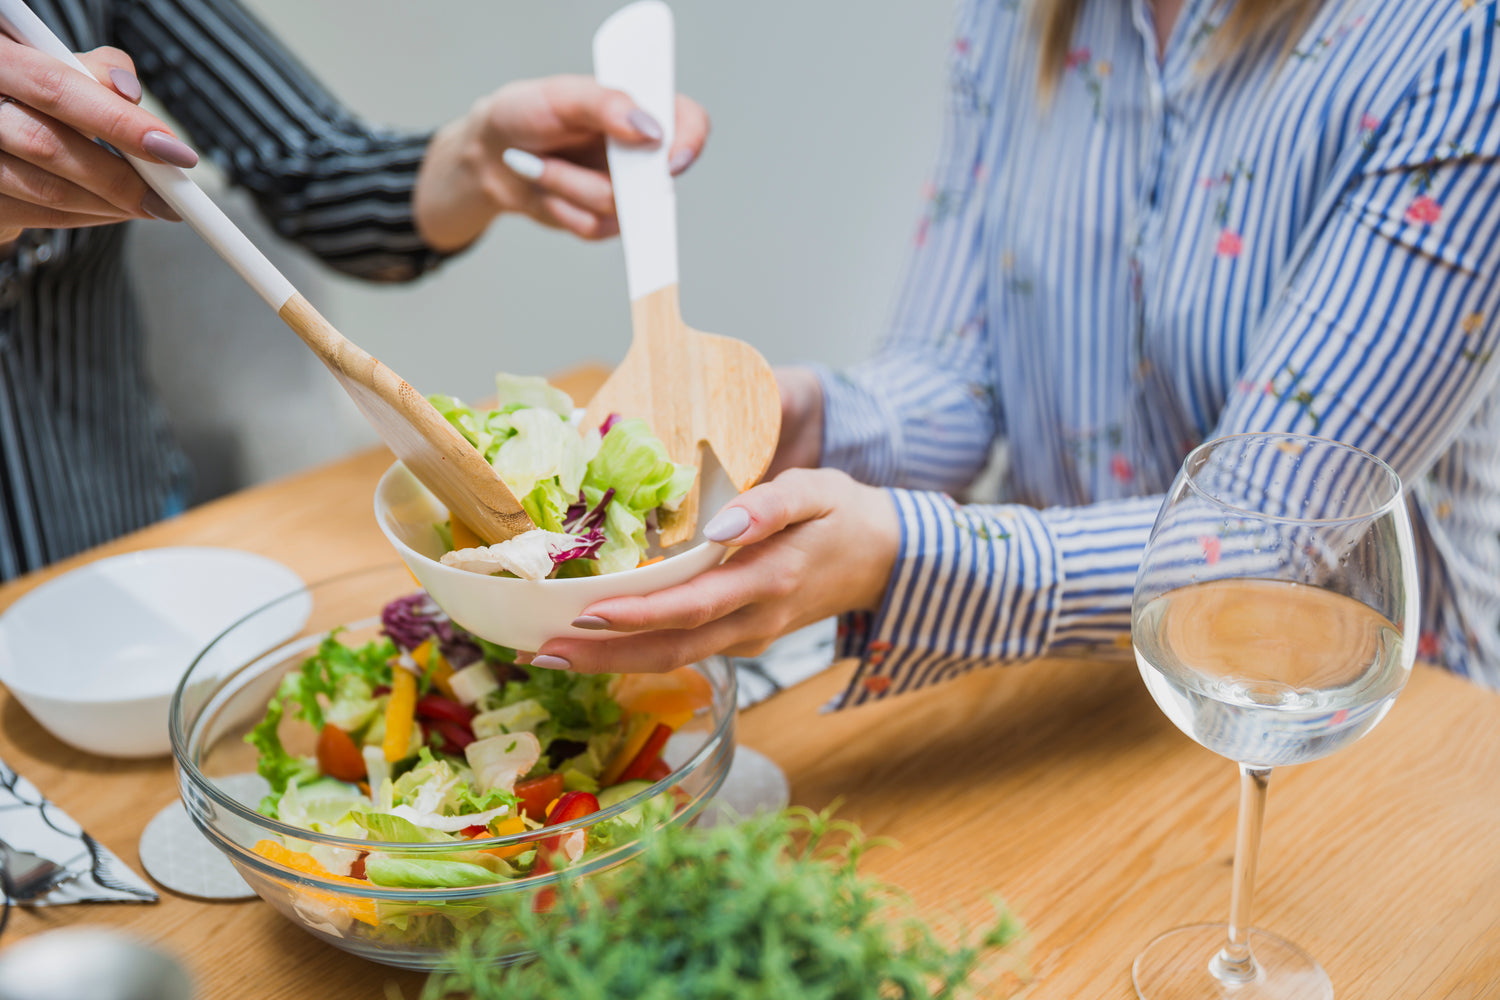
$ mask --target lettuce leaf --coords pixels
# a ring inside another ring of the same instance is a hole
[[[366,857],[365,868],[366,876],[373,884],[390,887],[425,888],[463,887],[492,884],[504,877],[485,867],[465,862],[436,859],[396,857],[374,851]]]

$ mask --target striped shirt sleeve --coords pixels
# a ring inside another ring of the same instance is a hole
[[[1390,463],[1421,499],[1421,479],[1493,395],[1500,366],[1491,361],[1500,344],[1500,167],[1500,66],[1488,22],[1470,21],[1402,93],[1360,155],[1356,169],[1285,287],[1256,326],[1247,359],[1213,434],[1283,430],[1334,438],[1377,454]],[[1130,599],[1140,554],[1163,497],[1157,496],[1040,511],[1020,506],[963,507],[938,494],[892,490],[902,523],[901,553],[882,609],[876,616],[846,620],[841,651],[862,660],[842,703],[848,706],[920,687],[986,663],[1028,659],[1073,643],[1128,640]]]
[[[300,244],[337,270],[374,281],[403,281],[419,276],[444,257],[426,246],[415,229],[411,201],[417,173],[430,136],[374,128],[353,116],[256,20],[234,0],[131,0],[117,4],[112,34],[121,48],[135,56],[142,82],[184,127],[191,138],[236,184],[246,188],[279,234]]]
[[[982,245],[986,199],[982,168],[988,144],[997,139],[991,103],[978,95],[992,93],[1003,63],[988,45],[981,51],[964,46],[953,50],[950,67],[950,95],[943,140],[897,304],[892,328],[880,356],[845,373],[817,368],[826,401],[822,465],[841,469],[863,482],[928,489],[957,489],[971,481],[985,465],[992,441],[1001,433],[988,340]],[[991,39],[1016,17],[1002,4],[969,3],[959,15],[957,38]]]

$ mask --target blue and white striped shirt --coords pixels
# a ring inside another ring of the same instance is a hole
[[[1215,66],[1206,63],[1213,34],[1232,4],[1188,0],[1160,62],[1149,0],[1090,0],[1078,23],[1065,71],[1049,108],[1038,100],[1036,39],[1020,0],[968,0],[954,45],[947,130],[891,334],[876,358],[847,372],[820,371],[827,404],[823,462],[891,490],[903,527],[899,559],[881,612],[845,619],[840,651],[861,658],[846,706],[917,688],[984,665],[1076,650],[1129,649],[1129,606],[1139,557],[1166,489],[1188,450],[1207,437],[1252,430],[1282,430],[1336,438],[1381,455],[1407,482],[1419,549],[1423,602],[1419,654],[1489,686],[1500,687],[1500,409],[1493,356],[1500,342],[1500,52],[1495,0],[1329,0],[1286,59],[1278,36]],[[962,506],[940,491],[961,490],[979,473],[998,439],[1008,444],[1007,504]]]

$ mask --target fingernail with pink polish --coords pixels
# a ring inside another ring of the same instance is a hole
[[[691,148],[683,148],[672,154],[668,163],[670,173],[674,176],[684,171],[694,162],[696,155]]]
[[[730,507],[719,512],[704,527],[703,532],[705,537],[712,541],[723,543],[730,541],[742,534],[750,525],[750,516],[743,507]]]
[[[198,154],[181,141],[161,131],[150,131],[142,139],[142,147],[148,154],[169,164],[183,168],[191,168],[199,162]]]
[[[182,222],[181,218],[163,198],[155,190],[148,190],[141,201],[141,209],[154,218],[165,221],[174,222]]]
[[[564,658],[548,654],[538,654],[531,661],[531,666],[549,669],[566,671],[572,669],[572,663]]]
[[[575,627],[584,629],[595,630],[609,629],[610,623],[605,619],[596,615],[589,615],[585,614],[575,618],[571,624]]]
[[[635,130],[648,140],[659,142],[664,134],[661,126],[653,117],[642,109],[636,108],[629,112],[627,119]]]
[[[143,94],[142,87],[137,77],[132,73],[124,69],[116,67],[110,69],[108,75],[118,93],[127,100],[134,102],[139,102]]]

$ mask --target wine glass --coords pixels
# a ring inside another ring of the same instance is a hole
[[[1133,963],[1133,982],[1142,999],[1328,1000],[1334,993],[1322,966],[1294,944],[1250,926],[1251,901],[1268,779],[1273,766],[1306,762],[1335,752],[1367,733],[1385,715],[1410,674],[1416,646],[1418,599],[1412,532],[1398,477],[1382,460],[1334,440],[1278,433],[1232,435],[1204,443],[1187,456],[1152,529],[1135,585],[1131,639],[1149,692],[1172,722],[1198,743],[1238,763],[1242,775],[1229,924],[1202,924],[1169,931],[1153,940]]]

